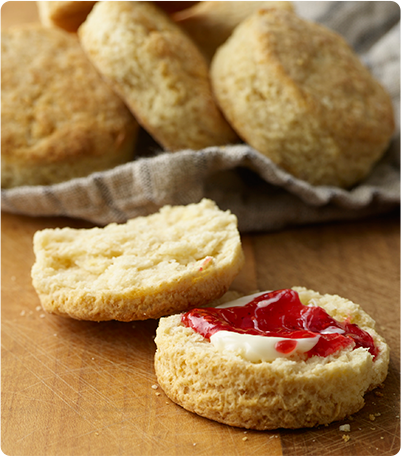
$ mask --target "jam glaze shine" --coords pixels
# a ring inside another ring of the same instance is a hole
[[[349,321],[339,322],[329,315],[323,308],[311,304],[307,305],[302,304],[296,291],[289,289],[283,289],[251,296],[245,305],[197,308],[183,314],[181,320],[184,325],[190,327],[205,338],[210,340],[214,334],[223,331],[222,335],[232,332],[241,334],[261,336],[272,339],[277,356],[288,356],[297,351],[297,347],[305,339],[314,340],[313,346],[305,352],[307,357],[316,356],[326,357],[344,348],[354,349],[360,347],[367,349],[375,358],[379,354],[372,337],[368,333]]]

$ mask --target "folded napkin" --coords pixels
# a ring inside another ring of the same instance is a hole
[[[400,80],[400,9],[396,2],[385,1],[305,2],[294,2],[297,13],[302,17],[323,24],[344,36],[378,80],[384,85],[392,97],[396,118],[397,131],[387,152],[368,178],[352,189],[347,190],[326,186],[313,186],[290,175],[254,149],[245,144],[221,147],[211,147],[199,151],[185,150],[173,153],[165,153],[143,133],[138,143],[136,159],[110,170],[51,186],[33,186],[2,190],[2,210],[32,216],[65,216],[84,219],[99,225],[115,222],[123,222],[130,218],[154,212],[164,205],[188,204],[206,197],[214,200],[221,209],[229,209],[238,216],[240,232],[277,230],[283,227],[328,221],[354,219],[390,211],[398,207],[400,200],[399,142]]]

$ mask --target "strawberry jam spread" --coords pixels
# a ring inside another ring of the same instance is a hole
[[[280,354],[285,354],[293,352],[299,340],[317,338],[317,343],[306,353],[308,357],[316,355],[325,357],[347,347],[354,349],[360,347],[366,348],[376,358],[378,351],[371,336],[355,324],[347,322],[340,322],[331,317],[324,309],[318,306],[302,304],[296,291],[289,289],[284,289],[261,294],[253,298],[245,305],[229,307],[205,308],[196,308],[182,315],[182,323],[208,339],[218,332],[223,331],[274,338],[279,338],[274,347],[275,351]]]

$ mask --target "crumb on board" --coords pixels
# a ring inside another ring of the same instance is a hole
[[[155,390],[158,389],[158,385],[154,384],[150,387]]]
[[[247,438],[246,436],[242,438],[243,441],[247,441],[248,440],[248,436]]]
[[[340,431],[345,432],[350,432],[351,428],[350,430],[350,425],[348,424],[343,424],[345,425],[341,425],[339,428]]]
[[[369,420],[371,421],[375,421],[376,418],[374,414],[369,414]]]
[[[346,434],[342,436],[342,439],[346,442],[350,440],[350,436]]]

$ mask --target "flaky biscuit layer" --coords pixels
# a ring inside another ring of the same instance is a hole
[[[242,267],[244,260],[236,217],[228,211],[221,211],[211,200],[203,200],[199,203],[186,206],[165,206],[158,213],[130,220],[124,224],[111,224],[104,228],[80,229],[48,229],[37,232],[34,237],[34,249],[36,260],[32,270],[33,284],[40,298],[43,308],[49,312],[78,319],[99,321],[116,319],[122,321],[141,320],[168,315],[207,303],[222,296]]]

